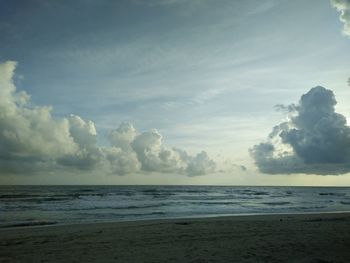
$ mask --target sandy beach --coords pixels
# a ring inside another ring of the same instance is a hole
[[[21,228],[2,229],[0,233],[0,262],[350,262],[350,214],[346,213],[329,214],[244,216],[192,219],[160,220],[132,222],[76,225]]]

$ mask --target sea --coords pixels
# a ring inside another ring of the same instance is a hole
[[[345,212],[350,211],[350,188],[346,187],[271,187],[233,186],[0,186],[0,228],[34,226],[90,223],[145,220],[154,219],[188,218],[245,215],[332,212]]]

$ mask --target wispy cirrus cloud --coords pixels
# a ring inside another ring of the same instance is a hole
[[[343,32],[345,35],[350,36],[350,0],[331,0],[331,3],[333,7],[337,9],[340,13],[340,18],[339,16],[340,21],[344,24],[343,28]]]

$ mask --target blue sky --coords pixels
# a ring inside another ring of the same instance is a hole
[[[274,105],[297,103],[301,95],[318,84],[334,91],[338,103],[335,110],[350,118],[350,94],[347,80],[350,76],[350,39],[342,33],[343,24],[339,19],[339,13],[328,0],[292,1],[281,0],[215,1],[207,0],[93,1],[56,1],[30,0],[26,1],[8,1],[0,3],[0,61],[14,60],[18,62],[13,80],[18,90],[24,90],[30,95],[32,105],[51,105],[53,118],[61,118],[74,114],[85,120],[92,120],[96,126],[98,145],[108,145],[107,135],[122,122],[130,122],[140,131],[148,131],[155,128],[162,134],[164,143],[171,147],[178,147],[192,154],[205,150],[217,164],[218,168],[227,172],[202,177],[174,179],[174,175],[166,175],[160,181],[157,175],[148,182],[212,183],[293,184],[285,175],[260,175],[247,151],[255,144],[265,139],[272,127],[282,121],[285,116],[274,110]],[[308,184],[310,179],[296,174],[295,184]],[[129,183],[127,178],[115,177],[106,181]],[[145,179],[135,178],[136,182],[147,183]],[[339,180],[318,177],[320,181]],[[345,175],[341,179],[350,182],[349,176]],[[247,171],[238,168],[242,165],[246,167]]]

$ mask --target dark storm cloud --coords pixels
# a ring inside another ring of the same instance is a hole
[[[312,89],[301,97],[299,104],[290,108],[290,120],[274,127],[266,142],[254,146],[250,151],[251,155],[254,159],[256,164],[261,172],[275,174],[303,173],[322,174],[341,174],[350,172],[350,129],[346,122],[346,118],[342,115],[335,112],[336,101],[332,91],[319,86]]]

